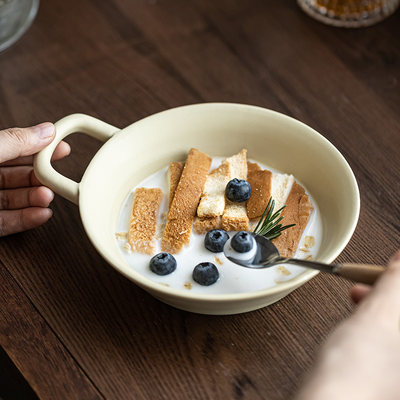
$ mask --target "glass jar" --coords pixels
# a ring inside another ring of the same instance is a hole
[[[297,0],[300,7],[310,16],[326,24],[341,27],[353,28],[370,26],[390,16],[399,6],[400,0]]]
[[[37,13],[39,5],[39,0],[0,0],[0,51],[3,51],[17,41],[27,30],[33,21]]]

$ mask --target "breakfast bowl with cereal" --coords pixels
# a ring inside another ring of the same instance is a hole
[[[56,139],[35,157],[35,173],[41,182],[62,196],[78,205],[84,228],[93,245],[111,266],[156,298],[176,308],[203,314],[234,314],[254,310],[276,302],[315,276],[319,272],[295,265],[283,264],[266,269],[252,270],[233,263],[224,255],[223,248],[228,241],[239,252],[249,251],[248,233],[257,232],[271,240],[283,256],[314,260],[329,263],[339,255],[353,234],[359,216],[359,194],[355,177],[343,156],[328,140],[307,125],[280,113],[254,106],[226,103],[206,103],[180,107],[155,114],[120,129],[87,115],[75,114],[66,117],[56,123]],[[57,143],[73,132],[85,133],[105,142],[90,162],[80,182],[75,182],[55,171],[49,162]]]

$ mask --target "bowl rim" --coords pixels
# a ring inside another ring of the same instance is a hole
[[[90,227],[85,221],[85,208],[82,204],[85,198],[85,176],[90,175],[91,171],[96,168],[96,160],[101,153],[107,150],[107,141],[93,157],[86,169],[79,186],[79,210],[84,229],[92,244],[109,265],[143,289],[160,298],[169,298],[191,300],[202,303],[229,302],[240,302],[244,300],[253,300],[280,294],[285,295],[307,282],[320,272],[313,270],[306,270],[293,278],[268,288],[247,292],[224,294],[203,294],[190,292],[184,289],[178,289],[167,287],[144,276],[132,268],[128,273],[125,269],[120,267],[118,262],[107,254],[92,236]],[[119,131],[109,141],[114,141],[125,130],[135,125],[171,112],[179,112],[179,110],[208,108],[213,109],[217,108],[251,110],[262,114],[284,119],[290,123],[300,126],[316,139],[329,148],[342,163],[349,174],[353,191],[353,205],[352,220],[348,230],[329,257],[319,261],[330,263],[339,256],[350,240],[356,228],[360,212],[360,195],[358,185],[354,174],[348,162],[340,152],[328,139],[306,124],[292,117],[277,111],[254,105],[226,102],[207,102],[205,103],[197,103],[180,106],[161,111],[138,120]]]

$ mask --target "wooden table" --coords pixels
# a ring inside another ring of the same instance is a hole
[[[355,234],[338,261],[385,263],[400,244],[400,157],[400,13],[369,29],[349,30],[327,27],[309,18],[290,0],[220,0],[141,0],[135,1],[53,0],[42,2],[38,16],[30,30],[16,45],[0,55],[0,127],[26,126],[48,120],[54,121],[73,112],[87,113],[120,127],[159,111],[184,104],[214,101],[249,103],[276,110],[299,119],[319,131],[339,149],[353,168],[361,193],[361,215]],[[156,300],[112,269],[93,248],[82,228],[78,207],[57,196],[52,205],[54,216],[46,225],[36,230],[2,238],[0,244],[0,344],[40,399],[287,399],[295,392],[305,371],[310,367],[317,349],[332,328],[353,310],[348,294],[351,283],[321,274],[276,304],[254,312],[229,316],[204,316],[176,310]],[[55,168],[77,181],[100,144],[87,136],[72,135],[69,140],[74,152],[68,159],[58,162]]]

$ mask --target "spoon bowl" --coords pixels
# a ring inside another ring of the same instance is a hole
[[[235,257],[232,253],[230,246],[230,241],[227,242],[224,247],[224,253],[227,258],[231,261],[239,265],[249,268],[258,269],[271,267],[276,264],[277,260],[281,258],[279,251],[276,247],[270,240],[263,236],[253,233],[251,233],[254,239],[254,243],[257,248],[254,257],[247,259],[244,257]]]

